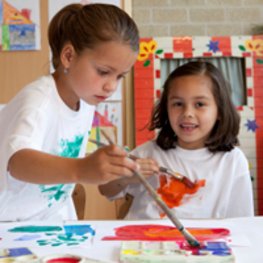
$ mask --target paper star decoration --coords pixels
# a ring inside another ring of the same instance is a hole
[[[218,46],[219,45],[219,41],[211,41],[210,39],[209,44],[207,44],[207,45],[209,49],[209,51],[213,51],[211,52],[215,53],[220,50]]]
[[[247,123],[244,125],[247,126],[247,130],[250,131],[251,131],[255,132],[259,127],[256,122],[256,120],[247,120]]]

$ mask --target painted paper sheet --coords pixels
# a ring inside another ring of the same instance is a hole
[[[40,13],[39,0],[0,0],[0,51],[36,50],[40,50]]]
[[[39,222],[35,223],[30,221],[30,224],[25,222],[26,223],[10,223],[1,225],[0,234],[0,244],[1,248],[20,247],[44,247],[48,248],[55,247],[70,247],[89,246],[91,243],[95,235],[95,231],[94,227],[88,224],[82,223],[74,222],[74,224],[67,224],[51,223]]]
[[[103,237],[103,240],[115,240],[130,241],[134,240],[155,241],[185,241],[185,239],[178,229],[172,226],[160,225],[149,224],[147,225],[125,225],[114,229],[115,235],[111,236],[107,236]],[[188,228],[188,231],[200,241],[216,240],[221,239],[227,239],[230,235],[230,230],[223,228]]]

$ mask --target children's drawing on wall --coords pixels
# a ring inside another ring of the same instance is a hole
[[[40,9],[38,0],[0,0],[0,50],[3,51],[31,50],[40,50],[40,27],[39,29],[40,21],[39,19],[40,15]]]
[[[103,130],[111,139],[114,142],[119,145],[122,145],[122,117],[121,102],[105,102],[107,103],[102,103],[97,106],[90,135],[90,139],[94,140],[108,144],[107,140],[101,131]],[[87,147],[87,153],[91,153],[99,147],[93,143],[88,142]]]

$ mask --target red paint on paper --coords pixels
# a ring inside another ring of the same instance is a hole
[[[115,236],[107,236],[102,239],[105,240],[115,240],[126,241],[130,240],[147,241],[176,241],[180,242],[185,241],[185,239],[181,232],[176,228],[171,226],[161,225],[156,225],[148,224],[146,225],[130,225],[119,227],[115,229]],[[198,241],[204,241],[220,239],[228,237],[230,234],[230,230],[223,228],[186,228]]]

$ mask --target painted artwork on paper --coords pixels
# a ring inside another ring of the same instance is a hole
[[[18,247],[62,247],[87,246],[90,244],[96,233],[94,227],[88,224],[54,224],[50,225],[40,224],[30,224],[30,225],[19,223],[21,224],[10,223],[1,228],[0,232],[1,242],[1,247],[14,247],[14,243]]]
[[[101,132],[102,129],[111,139],[115,143],[122,146],[122,119],[121,102],[105,102],[107,103],[102,103],[97,106],[90,135],[89,138],[94,140],[108,144],[106,139]],[[98,148],[98,146],[88,141],[87,148],[87,153],[91,153]]]
[[[110,240],[131,241],[135,240],[144,241],[176,241],[180,242],[185,241],[185,239],[181,232],[176,228],[172,226],[149,224],[144,225],[128,225],[119,227],[114,229],[115,235],[111,236],[107,236],[103,237],[103,240]],[[199,241],[205,241],[212,240],[225,239],[230,236],[230,230],[223,228],[187,228],[190,233]]]
[[[40,21],[39,19],[40,15],[39,4],[39,0],[0,0],[0,51],[7,51],[40,50],[40,27],[39,29]]]

